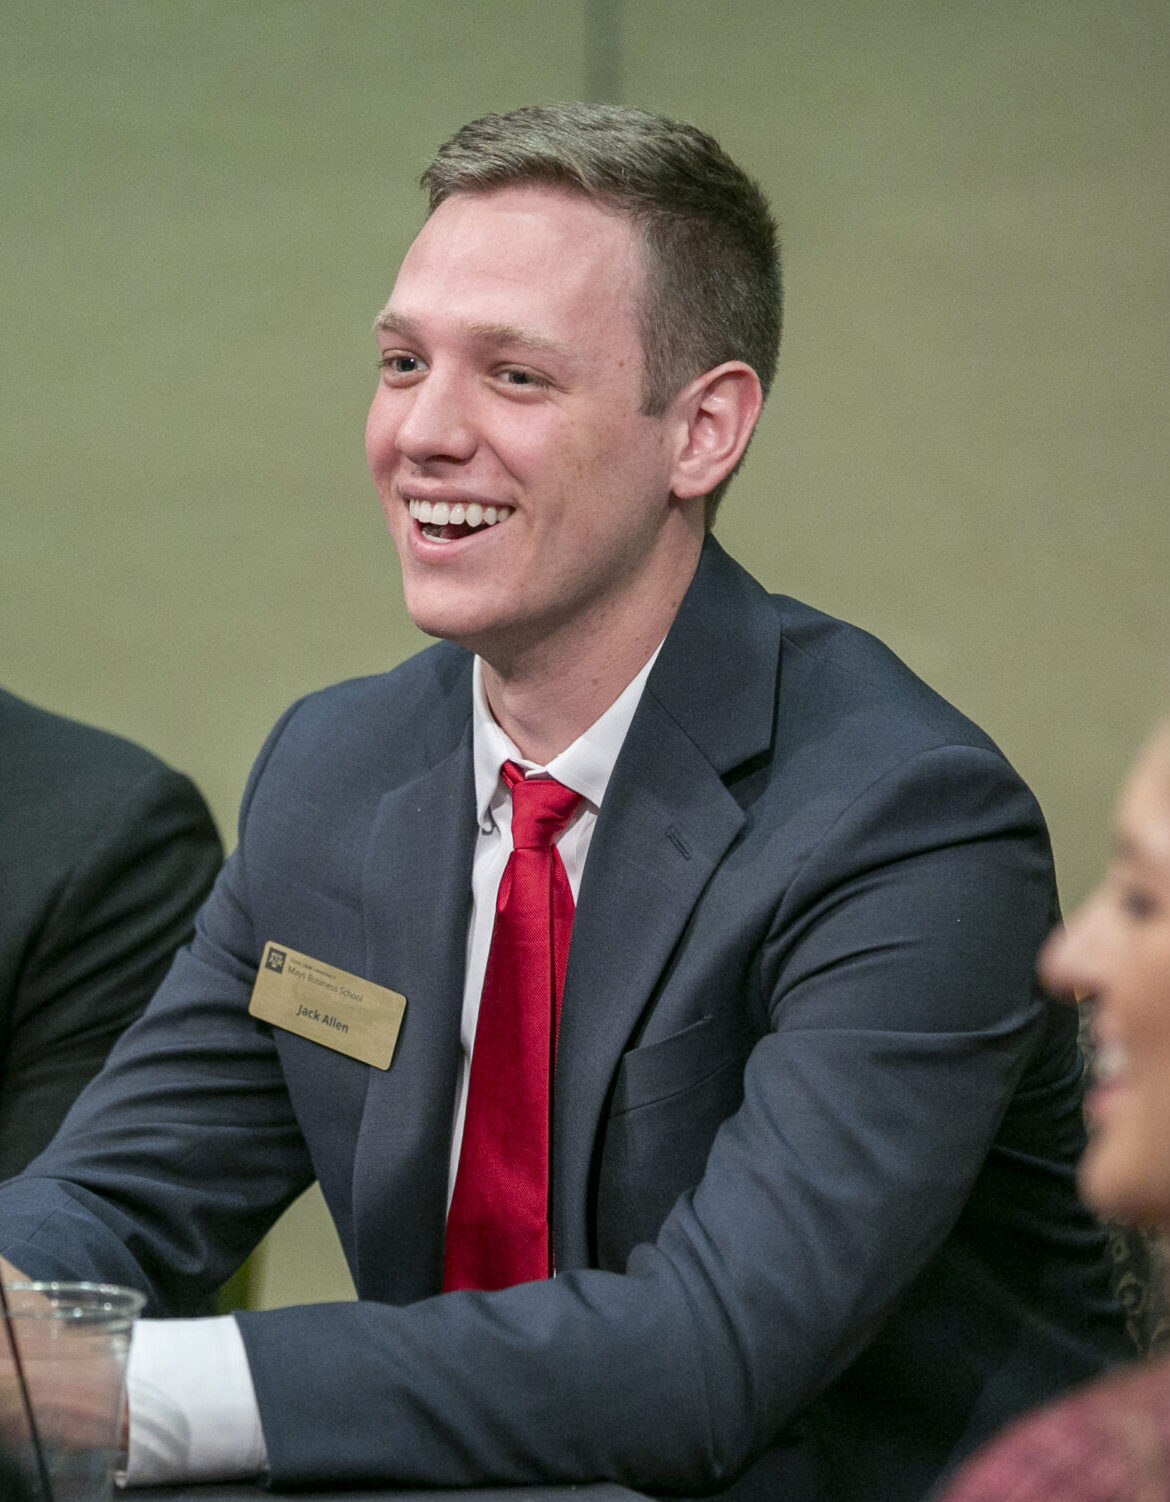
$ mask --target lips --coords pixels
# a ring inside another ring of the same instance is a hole
[[[423,535],[433,541],[449,541],[468,536],[499,524],[510,516],[514,508],[509,506],[485,505],[477,501],[436,501],[410,499],[408,503],[409,514],[418,524]]]

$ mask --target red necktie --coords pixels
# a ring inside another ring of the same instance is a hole
[[[550,1103],[557,1028],[574,907],[565,868],[553,844],[577,808],[581,797],[550,778],[525,780],[522,769],[508,761],[501,772],[512,793],[512,851],[501,879],[473,1049],[463,1140],[447,1224],[443,1289],[496,1289],[548,1277],[552,1271],[549,1217]]]

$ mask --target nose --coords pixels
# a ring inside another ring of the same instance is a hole
[[[1108,986],[1116,940],[1105,895],[1099,892],[1092,895],[1071,917],[1066,926],[1056,929],[1045,942],[1039,953],[1037,967],[1041,982],[1051,994],[1072,1000],[1099,997]]]
[[[477,444],[470,394],[456,374],[431,370],[420,381],[399,394],[404,408],[397,428],[396,446],[402,455],[420,468],[445,462],[464,464],[474,455]]]

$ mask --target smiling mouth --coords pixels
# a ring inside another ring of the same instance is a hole
[[[413,499],[408,502],[409,515],[418,523],[423,536],[432,541],[451,541],[468,536],[496,525],[509,517],[514,509],[508,506],[483,505],[477,502],[435,502]]]

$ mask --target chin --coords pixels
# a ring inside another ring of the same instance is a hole
[[[419,630],[430,636],[465,644],[469,638],[474,638],[483,627],[482,612],[474,609],[466,598],[466,591],[452,591],[449,597],[444,592],[432,588],[412,589],[408,587],[404,591],[404,603],[410,619]]]
[[[483,633],[476,622],[449,611],[411,610],[408,605],[407,612],[412,622],[417,629],[430,637],[451,642],[474,652],[479,651],[479,643]]]
[[[1102,1219],[1141,1226],[1158,1226],[1170,1223],[1170,1185],[1156,1181],[1150,1174],[1151,1159],[1110,1149],[1107,1143],[1091,1141],[1080,1166],[1078,1180],[1081,1196]]]

